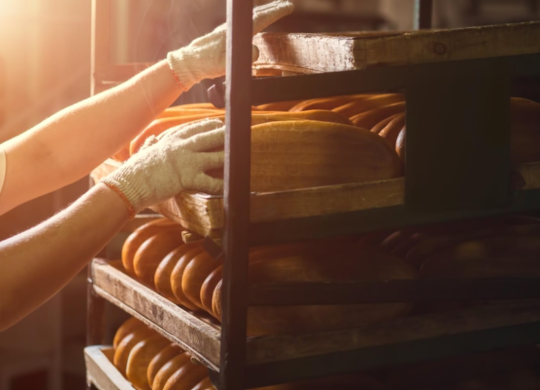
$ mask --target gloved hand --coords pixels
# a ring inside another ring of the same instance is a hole
[[[169,52],[167,57],[169,65],[173,72],[178,83],[184,90],[188,90],[194,85],[207,78],[216,78],[225,75],[226,39],[226,25],[223,24],[210,33],[193,41],[190,45],[175,51]],[[294,7],[288,0],[276,0],[276,1],[254,8],[253,13],[253,35],[258,33],[271,24],[292,12]],[[253,45],[253,62],[258,58],[258,49]]]
[[[213,194],[220,193],[223,189],[223,181],[208,176],[205,171],[222,167],[224,163],[224,152],[207,152],[207,151],[224,145],[224,123],[218,119],[210,119],[186,124],[168,130],[157,137],[149,137],[139,151],[128,160],[117,170],[101,181],[115,191],[125,202],[131,217],[141,210],[175,196],[183,190],[194,190]]]

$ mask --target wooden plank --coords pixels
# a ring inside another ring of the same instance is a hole
[[[265,193],[251,193],[251,222],[264,222],[291,219],[312,216],[322,216],[371,209],[403,205],[404,201],[404,177],[374,182],[356,183]],[[156,211],[202,236],[207,236],[217,239],[221,238],[221,230],[223,226],[223,197],[187,191],[152,208]],[[516,169],[517,174],[516,189],[527,190],[540,188],[540,163],[521,164]],[[119,163],[112,160],[108,160],[90,174],[97,181],[118,167]]]
[[[84,353],[86,368],[87,382],[92,383],[98,390],[134,390],[134,388],[128,380],[124,378],[122,374],[118,371],[112,362],[112,358],[114,351],[111,346],[99,346],[92,346],[84,348]]]
[[[260,54],[254,65],[256,72],[272,69],[302,73],[315,73],[354,70],[383,65],[406,65],[529,54],[540,53],[540,22],[535,22],[520,23],[442,30],[428,30],[405,32],[362,32],[325,34],[311,33],[262,33],[255,36],[254,43],[259,48]]]
[[[220,335],[219,328],[204,321],[179,307],[160,295],[131,278],[105,261],[96,258],[92,264],[92,274],[96,293],[143,322],[183,348],[192,353],[194,357],[213,370],[218,371],[220,351]]]
[[[419,316],[402,317],[382,323],[369,324],[362,327],[315,334],[270,336],[248,340],[247,359],[250,365],[254,365],[280,361],[284,361],[338,352],[385,346],[400,343],[424,340],[490,329],[494,329],[530,323],[539,323],[540,330],[540,308],[538,304],[530,303],[528,304],[503,304],[494,307],[474,308],[452,312]]]

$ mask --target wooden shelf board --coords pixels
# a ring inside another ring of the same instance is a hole
[[[302,359],[320,359],[339,353],[390,348],[405,355],[407,350],[414,347],[416,343],[430,344],[430,353],[437,350],[437,342],[446,340],[447,346],[449,338],[474,334],[475,332],[496,331],[497,336],[483,346],[484,350],[489,350],[492,345],[500,346],[506,327],[512,331],[512,327],[524,325],[534,325],[540,329],[540,305],[535,302],[527,302],[468,309],[451,312],[399,318],[382,323],[370,324],[361,327],[314,334],[282,335],[248,338],[247,349],[247,363],[249,368],[256,370],[260,367],[298,361]],[[94,260],[92,267],[94,286],[96,293],[158,331],[190,352],[205,365],[215,371],[219,370],[220,338],[220,327],[208,323],[167,300],[103,260]],[[514,346],[515,340],[511,337],[503,344],[508,347]],[[462,345],[459,353],[470,353],[466,345]],[[540,342],[540,333],[536,332],[537,336],[530,343]],[[423,358],[420,352],[418,359]]]
[[[87,382],[92,383],[98,390],[134,390],[134,388],[115,367],[111,361],[114,353],[112,346],[89,346],[84,349],[84,353],[86,368]]]
[[[441,30],[428,30],[404,32],[363,32],[323,34],[317,33],[261,33],[255,36],[254,43],[259,49],[260,55],[254,66],[255,71],[270,70],[278,70],[305,74],[357,70],[375,66],[385,66],[407,65],[520,55],[540,53],[540,42],[537,38],[540,33],[540,22],[519,23]]]
[[[250,220],[256,223],[309,217],[324,216],[356,211],[404,205],[405,179],[401,177],[392,179],[373,182],[345,184],[268,193],[252,193],[251,198]],[[223,197],[186,191],[167,201],[153,207],[154,210],[171,219],[199,235],[219,239],[224,225],[223,212]],[[516,169],[523,180],[520,190],[528,190],[540,188],[540,163],[520,164]],[[92,172],[91,176],[97,181],[116,169],[120,164],[112,160],[108,160]]]
[[[92,277],[94,284],[94,289],[96,293],[107,300],[143,322],[194,355],[199,360],[208,367],[216,371],[219,364],[220,344],[219,340],[220,334],[219,328],[211,325],[176,305],[147,287],[136,281],[122,271],[103,260],[95,259],[92,264]]]

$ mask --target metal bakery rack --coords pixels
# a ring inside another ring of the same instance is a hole
[[[510,165],[510,98],[515,81],[537,81],[540,74],[540,22],[451,30],[369,34],[327,38],[347,41],[355,61],[335,64],[339,53],[322,53],[322,69],[310,69],[309,74],[252,78],[251,47],[251,5],[238,0],[227,0],[227,75],[225,83],[217,82],[211,92],[213,103],[226,106],[225,189],[223,197],[185,192],[157,207],[160,212],[205,239],[208,252],[224,260],[223,317],[221,327],[181,308],[126,275],[115,263],[97,259],[90,265],[88,345],[103,345],[104,299],[136,317],[188,351],[210,370],[211,377],[218,390],[236,390],[349,371],[364,370],[540,342],[540,309],[532,303],[400,318],[382,323],[324,333],[246,338],[247,307],[251,305],[298,305],[472,299],[515,299],[540,297],[540,281],[536,278],[391,281],[385,282],[313,283],[249,286],[247,280],[249,246],[311,239],[540,209],[540,164]],[[269,193],[250,193],[250,106],[271,102],[405,89],[407,104],[407,163],[404,177],[390,180]],[[144,64],[111,65],[110,57],[110,0],[93,0],[93,94],[123,81],[144,68]],[[87,349],[86,353],[89,382],[101,389],[125,388],[104,357],[108,350]],[[286,54],[264,49],[264,42],[284,38],[275,32],[255,37],[267,64],[257,62],[254,68],[279,70],[288,75],[303,72]],[[416,0],[415,23],[418,28],[429,28],[432,0]],[[309,35],[286,38],[291,45],[314,45]],[[109,161],[93,172],[96,180],[117,167]],[[324,63],[325,57],[334,68],[329,71]]]

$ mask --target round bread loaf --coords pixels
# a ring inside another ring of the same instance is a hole
[[[138,228],[131,234],[128,237],[124,243],[122,249],[122,263],[128,274],[135,276],[133,265],[133,260],[136,252],[142,243],[157,233],[176,224],[172,221],[165,218],[161,218],[143,225]]]
[[[270,260],[261,260],[250,263],[249,274],[250,284],[281,282],[342,281],[368,281],[418,278],[414,267],[399,258],[371,248],[367,248],[344,241],[336,245],[327,245],[314,244],[305,254],[277,257]],[[383,304],[336,305],[279,306],[250,307],[248,311],[248,333],[252,336],[271,334],[283,334],[305,332],[316,332],[357,326],[368,323],[381,321],[408,314],[412,306],[407,303],[389,303]],[[220,319],[221,311],[221,283],[217,284],[213,297],[213,312]]]
[[[136,276],[142,282],[148,286],[155,287],[154,282],[155,273],[157,268],[166,255],[179,246],[183,244],[181,233],[183,229],[180,225],[176,225],[160,232],[149,238],[139,247],[135,254],[133,263]]]
[[[173,293],[180,304],[192,310],[196,310],[200,309],[184,294],[182,287],[182,280],[184,271],[186,267],[193,258],[200,253],[204,251],[204,248],[201,246],[197,246],[192,249],[184,254],[178,261],[175,266],[171,274],[170,282]]]
[[[115,350],[113,362],[117,369],[124,375],[126,374],[127,363],[128,361],[129,355],[134,346],[138,344],[139,342],[156,334],[156,332],[147,327],[143,327],[135,330],[131,333],[124,337]]]
[[[149,365],[152,359],[165,347],[171,343],[162,336],[156,333],[156,335],[141,341],[133,347],[129,355],[126,371],[126,376],[128,379],[137,390],[151,390],[147,374]]]
[[[191,300],[192,303],[201,309],[206,310],[200,298],[201,294],[202,286],[205,280],[215,269],[221,265],[221,261],[214,260],[205,250],[197,255],[189,262],[184,270],[182,277],[182,289],[187,298]]]
[[[131,317],[122,324],[118,329],[115,334],[113,342],[113,348],[117,348],[122,339],[130,333],[137,329],[146,326],[141,321],[133,317]]]
[[[184,255],[189,251],[195,248],[201,247],[202,243],[198,242],[181,245],[168,254],[160,263],[155,273],[154,282],[157,290],[160,294],[177,304],[180,304],[173,292],[171,284],[171,275],[176,265],[180,259]]]
[[[200,382],[208,376],[208,369],[204,366],[188,362],[180,368],[170,376],[165,385],[164,390],[190,390]]]
[[[159,371],[168,361],[172,360],[175,356],[179,355],[184,352],[178,345],[173,344],[169,344],[156,355],[154,357],[150,362],[147,373],[148,382],[153,389],[153,383],[156,376]]]
[[[176,356],[169,361],[163,365],[154,378],[152,390],[163,390],[169,378],[184,365],[190,363],[190,355],[185,352]]]

